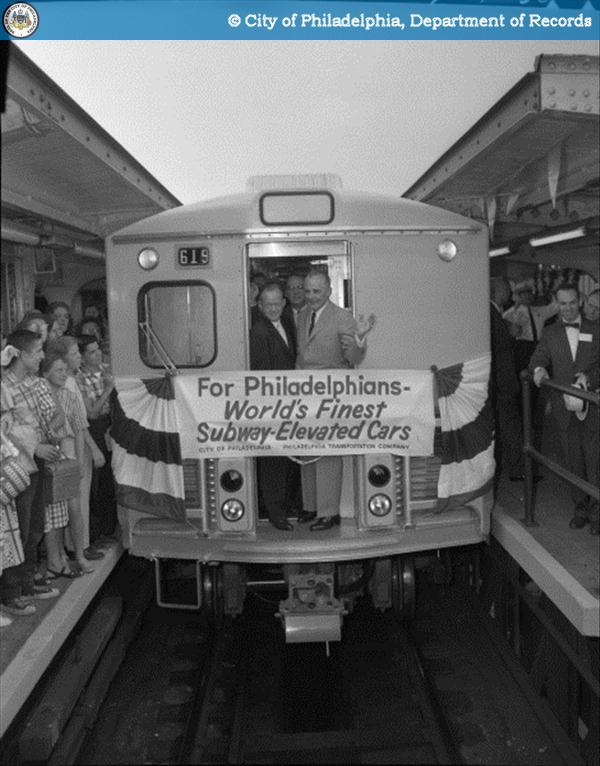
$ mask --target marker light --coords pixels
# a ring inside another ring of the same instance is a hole
[[[221,513],[224,519],[229,522],[237,522],[243,517],[245,510],[243,503],[235,499],[229,499],[222,504],[221,509]]]
[[[243,485],[244,481],[243,477],[239,471],[233,469],[229,469],[220,475],[220,483],[222,488],[229,493],[233,493],[239,491]]]
[[[383,494],[378,494],[371,497],[368,502],[369,512],[378,517],[382,517],[388,514],[392,508],[392,503],[389,497]]]
[[[383,487],[389,482],[391,475],[390,471],[385,465],[376,465],[371,467],[368,473],[368,479],[371,484],[376,487]]]
[[[145,248],[140,251],[137,258],[140,266],[142,268],[145,270],[151,270],[155,268],[158,264],[159,260],[159,255],[154,249],[150,248]]]
[[[440,258],[444,261],[448,262],[454,259],[457,253],[457,247],[455,243],[451,240],[444,240],[438,244],[437,249],[437,253]]]

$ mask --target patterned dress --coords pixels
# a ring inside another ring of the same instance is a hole
[[[63,410],[65,417],[65,425],[63,431],[61,432],[63,436],[73,436],[76,430],[81,430],[81,414],[78,409],[78,403],[76,397],[69,391],[63,387],[53,392],[60,408]],[[58,529],[67,526],[69,522],[68,500],[62,500],[57,502],[46,505],[45,512],[45,521],[44,532],[46,533],[53,529]],[[70,457],[74,456],[74,452],[70,450],[72,454],[66,455]]]
[[[4,570],[23,563],[24,556],[17,515],[15,501],[11,500],[8,504],[0,503],[0,573]],[[8,436],[1,432],[0,455],[2,461],[11,457],[18,457],[19,452]]]

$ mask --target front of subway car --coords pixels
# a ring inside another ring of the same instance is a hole
[[[378,608],[405,609],[414,597],[414,562],[425,552],[478,543],[488,536],[493,469],[492,428],[487,392],[489,365],[487,231],[474,221],[403,199],[347,192],[331,177],[258,180],[244,194],[175,209],[130,226],[108,239],[107,254],[111,326],[120,328],[111,348],[117,384],[113,415],[113,463],[119,489],[120,517],[129,551],[156,561],[160,602],[171,603],[162,593],[161,561],[185,561],[197,580],[193,608],[207,602],[212,609],[240,613],[247,589],[265,584],[264,568],[287,593],[279,608],[289,641],[340,637],[342,614],[359,594],[369,594]],[[256,273],[283,284],[292,276],[303,277],[316,269],[327,275],[330,302],[360,322],[372,314],[377,320],[362,344],[359,364],[289,369],[250,370],[251,282]],[[256,458],[285,457],[309,470],[324,458],[340,458],[339,525],[316,532],[290,518],[291,530],[279,530],[262,517]]]

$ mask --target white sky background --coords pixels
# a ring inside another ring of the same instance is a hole
[[[172,193],[185,204],[243,190],[250,175],[292,173],[339,173],[346,188],[400,195],[526,73],[533,70],[535,57],[541,53],[598,54],[598,45],[591,41],[438,41],[44,41],[20,42],[19,47]]]

